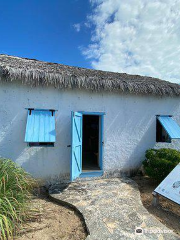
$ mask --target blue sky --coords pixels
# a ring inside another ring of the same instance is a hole
[[[74,27],[74,24],[83,22],[90,11],[91,7],[88,0],[14,0],[0,0],[0,10],[1,8],[0,17],[0,52],[7,54],[25,57],[60,63],[85,67],[91,67],[89,61],[86,61],[79,48],[82,46],[88,45],[90,38],[90,34],[89,29],[85,29],[79,33]]]
[[[0,52],[7,54],[38,59],[46,61],[55,62],[76,66],[105,70],[150,76],[174,82],[180,83],[180,0],[82,0],[0,0]]]

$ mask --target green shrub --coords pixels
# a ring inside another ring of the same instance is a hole
[[[0,158],[0,229],[1,239],[8,239],[12,237],[17,231],[20,227],[22,223],[30,217],[31,213],[30,202],[31,192],[35,183],[35,182],[21,167],[17,167],[15,163],[8,159],[4,159]]]
[[[146,174],[150,177],[158,181],[159,182],[163,180],[173,169],[180,161],[180,152],[176,150],[172,149],[162,149],[154,150],[156,149],[151,149],[146,151],[146,159],[143,163],[144,169]]]

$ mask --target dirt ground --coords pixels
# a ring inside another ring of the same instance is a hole
[[[139,187],[142,202],[145,208],[152,214],[161,222],[180,236],[180,206],[167,199],[160,196],[160,206],[156,207],[152,207],[152,198],[153,200],[152,194],[153,190],[157,187],[158,183],[147,177],[145,177],[137,176],[132,179],[136,181]]]
[[[31,221],[24,225],[24,229],[19,237],[15,238],[17,240],[27,240],[31,239],[38,240],[84,240],[87,235],[83,223],[75,212],[60,205],[49,201],[46,197],[42,198],[37,198],[37,197],[32,200],[34,206],[40,209],[40,213],[38,213],[38,217],[33,221]]]

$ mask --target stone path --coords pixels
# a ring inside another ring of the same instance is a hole
[[[179,237],[170,231],[167,227],[162,224],[145,209],[142,204],[138,188],[135,182],[129,179],[112,178],[114,179],[101,179],[95,180],[74,182],[72,183],[60,193],[51,193],[50,196],[60,201],[65,201],[73,205],[82,213],[89,231],[90,235],[88,235],[87,240],[127,240],[134,239],[171,240],[180,239]],[[143,234],[139,235],[135,234],[136,227],[141,227],[143,230]],[[166,231],[166,233],[153,233],[158,230],[159,231]]]

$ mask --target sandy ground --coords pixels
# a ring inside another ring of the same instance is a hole
[[[152,198],[153,200],[152,193],[153,191],[157,186],[159,184],[152,180],[147,177],[146,177],[137,176],[132,179],[137,182],[140,191],[142,202],[145,208],[152,214],[161,222],[180,236],[180,206],[167,199],[160,196],[160,206],[156,207],[152,207]]]
[[[39,240],[76,240],[83,240],[87,237],[83,223],[74,211],[66,208],[58,204],[53,203],[44,197],[43,199],[39,198],[34,198],[32,201],[34,205],[40,209],[40,213],[35,221],[31,221],[24,225],[24,229],[20,236],[14,239],[19,240],[26,240],[30,239]]]

